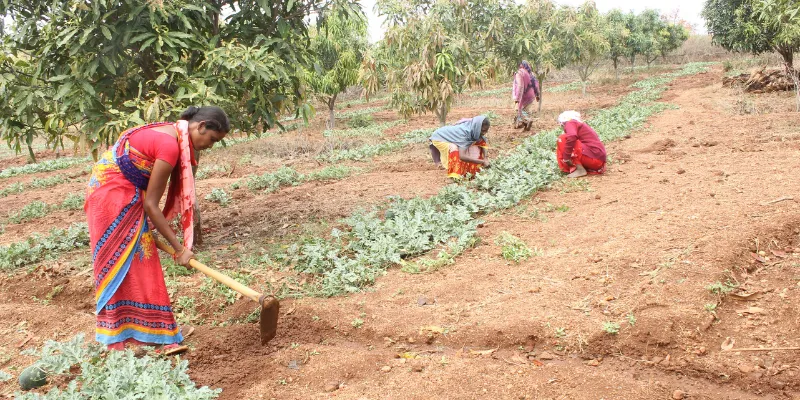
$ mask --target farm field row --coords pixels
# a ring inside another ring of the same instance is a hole
[[[350,160],[328,164],[312,152],[275,157],[280,144],[296,138],[320,143],[326,140],[319,127],[256,140],[209,153],[205,165],[237,165],[234,170],[213,171],[197,183],[200,197],[225,190],[229,203],[202,200],[206,243],[201,259],[260,289],[285,296],[279,335],[268,347],[259,348],[252,303],[164,259],[169,290],[181,322],[194,324],[188,373],[198,384],[223,389],[221,398],[320,398],[335,382],[337,396],[425,398],[435,387],[461,399],[483,393],[496,397],[555,396],[590,398],[669,398],[677,389],[696,397],[767,398],[798,389],[792,358],[781,353],[731,356],[717,350],[725,337],[735,337],[737,346],[792,345],[793,311],[783,305],[799,298],[797,290],[780,282],[796,262],[796,203],[787,200],[767,207],[759,205],[797,190],[768,162],[773,156],[796,157],[791,127],[796,118],[729,114],[720,104],[736,95],[715,83],[721,74],[716,71],[699,75],[654,77],[636,85],[599,86],[584,99],[573,93],[551,95],[530,138],[510,129],[506,93],[453,108],[453,119],[494,110],[498,117],[489,137],[498,154],[491,169],[469,184],[447,186],[448,180],[429,163],[426,145],[413,143],[365,162]],[[25,346],[39,346],[47,339],[67,340],[79,331],[90,335],[93,324],[90,277],[80,275],[90,260],[79,234],[59,233],[52,238],[71,238],[79,251],[60,250],[47,239],[28,242],[34,256],[16,266],[0,282],[3,293],[0,320],[26,322],[9,330],[0,350],[10,358],[1,369],[12,373],[31,360],[14,346],[35,331]],[[548,185],[557,175],[552,169],[553,117],[576,104],[608,142],[612,164],[606,176]],[[754,306],[779,313],[781,321],[759,314],[742,314],[725,294],[739,289],[766,293]],[[431,119],[418,118],[387,128],[385,142],[403,140],[402,133],[436,126]],[[82,222],[80,211],[63,222],[49,221],[50,216],[20,224],[33,233]],[[64,197],[77,183],[11,194],[0,201],[34,202],[30,194],[50,189]],[[778,251],[764,267],[751,268],[749,251]],[[333,166],[351,168],[330,180],[307,179]],[[721,113],[738,124],[734,133],[720,121],[703,117]],[[267,183],[256,192],[248,187],[252,174]],[[393,122],[388,111],[374,114],[380,124]],[[35,256],[56,250],[57,259]],[[370,134],[342,139],[373,140]],[[361,264],[358,257],[385,261]],[[771,100],[792,105],[789,97]],[[661,96],[671,106],[652,102]],[[706,379],[725,373],[727,380]],[[426,243],[412,240],[429,234]],[[770,122],[766,131],[752,129]],[[237,163],[249,154],[250,164]],[[376,205],[381,214],[368,213]]]

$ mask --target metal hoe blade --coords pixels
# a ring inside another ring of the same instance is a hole
[[[261,306],[260,319],[260,330],[261,344],[265,345],[276,336],[279,316],[279,303],[277,299],[264,295],[258,300]]]

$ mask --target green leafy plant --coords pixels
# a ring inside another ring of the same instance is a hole
[[[336,130],[326,130],[323,132],[323,136],[328,137],[347,138],[345,137],[378,137],[382,136],[383,132],[388,129],[406,122],[403,120],[395,120],[397,121],[386,122],[379,124],[371,124],[361,127],[355,127],[350,129]]]
[[[350,118],[347,122],[348,127],[355,129],[368,127],[375,124],[372,115],[368,114],[361,114]]]
[[[181,399],[204,400],[217,398],[222,389],[211,389],[207,387],[197,387],[188,374],[188,362],[184,360],[173,361],[167,358],[154,358],[148,355],[137,357],[132,350],[118,351],[105,351],[99,343],[85,343],[83,334],[79,334],[69,341],[62,343],[48,340],[40,351],[25,351],[26,355],[39,357],[34,366],[43,370],[51,377],[61,376],[72,379],[65,386],[52,388],[45,396],[35,393],[16,393],[15,398],[22,400],[53,399],[134,398],[150,398],[154,396],[172,399]],[[71,371],[78,371],[76,376]]]
[[[361,328],[363,326],[364,322],[364,320],[360,318],[356,318],[352,321],[351,322],[351,326],[352,326],[357,329]]]
[[[301,174],[292,168],[285,166],[283,166],[276,171],[271,173],[266,173],[260,176],[252,176],[247,179],[247,186],[252,190],[261,190],[267,192],[273,192],[277,190],[282,186],[293,186],[301,183]]]
[[[223,308],[227,305],[233,304],[237,300],[240,295],[236,292],[224,285],[219,283],[208,277],[204,277],[200,289],[202,293],[216,297],[221,297],[226,301],[219,308]],[[245,285],[249,285],[253,281],[253,276],[241,271],[231,271],[228,275],[235,280]]]
[[[717,281],[706,286],[706,290],[714,294],[721,295],[727,294],[731,292],[738,287],[738,284],[727,281],[724,283]]]
[[[608,321],[603,323],[603,329],[607,334],[614,335],[618,334],[620,329],[620,324],[616,322],[610,321]]]
[[[85,201],[85,195],[82,193],[71,193],[67,195],[67,196],[61,204],[60,208],[68,210],[75,210],[82,209],[84,205]]]
[[[22,193],[27,188],[24,184],[20,182],[15,182],[3,188],[0,192],[0,197],[6,197],[9,195]]]
[[[60,184],[69,182],[72,180],[66,175],[56,175],[43,178],[34,178],[27,186],[27,187],[36,189],[53,187]]]
[[[185,296],[181,296],[176,300],[174,309],[179,322],[191,322],[197,319],[197,313],[195,301],[194,297]]]
[[[34,201],[27,204],[19,211],[9,214],[8,221],[12,223],[19,223],[43,217],[48,214],[50,208],[47,203],[40,201]]]
[[[302,176],[303,181],[332,180],[337,180],[345,178],[359,170],[355,168],[342,165],[335,165],[333,166],[329,166],[322,169]]]
[[[501,254],[504,259],[518,263],[527,259],[531,256],[532,252],[525,242],[507,232],[502,232],[496,241],[497,244],[501,246]]]
[[[49,160],[33,164],[27,164],[23,166],[13,167],[7,168],[0,171],[0,178],[7,178],[21,175],[52,171],[70,168],[76,165],[90,163],[92,159],[80,158],[56,158],[58,159]]]
[[[633,326],[635,325],[637,320],[634,314],[633,313],[629,313],[627,316],[628,325]]]
[[[226,165],[221,165],[213,164],[211,165],[205,165],[200,167],[197,172],[195,176],[197,180],[201,180],[206,179],[216,174],[221,173],[227,173],[230,171],[230,167]]]
[[[79,248],[86,247],[89,243],[88,229],[85,223],[76,223],[66,229],[52,229],[47,237],[35,234],[25,240],[0,247],[0,270],[8,270],[48,259],[52,259],[63,253]]]
[[[213,188],[211,193],[204,197],[207,200],[219,204],[224,207],[228,205],[232,200],[228,194],[223,189],[219,188]]]

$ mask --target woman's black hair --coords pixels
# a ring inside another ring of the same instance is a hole
[[[207,129],[224,133],[228,133],[230,130],[230,124],[228,116],[220,107],[212,106],[206,106],[200,107],[190,106],[180,115],[179,119],[194,122],[205,121]]]
[[[490,127],[490,120],[488,118],[484,118],[483,122],[482,123],[482,128],[486,128]]]

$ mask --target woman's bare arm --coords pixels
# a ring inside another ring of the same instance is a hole
[[[159,207],[159,203],[161,198],[165,192],[168,180],[172,172],[173,168],[170,164],[162,160],[156,160],[153,167],[144,200],[144,208],[147,215],[153,223],[157,231],[166,238],[177,254],[184,256],[179,258],[179,263],[183,258],[188,264],[188,257],[185,253],[191,253],[187,248],[184,252],[184,246],[181,244],[176,235],[170,227],[168,222],[162,211]]]

